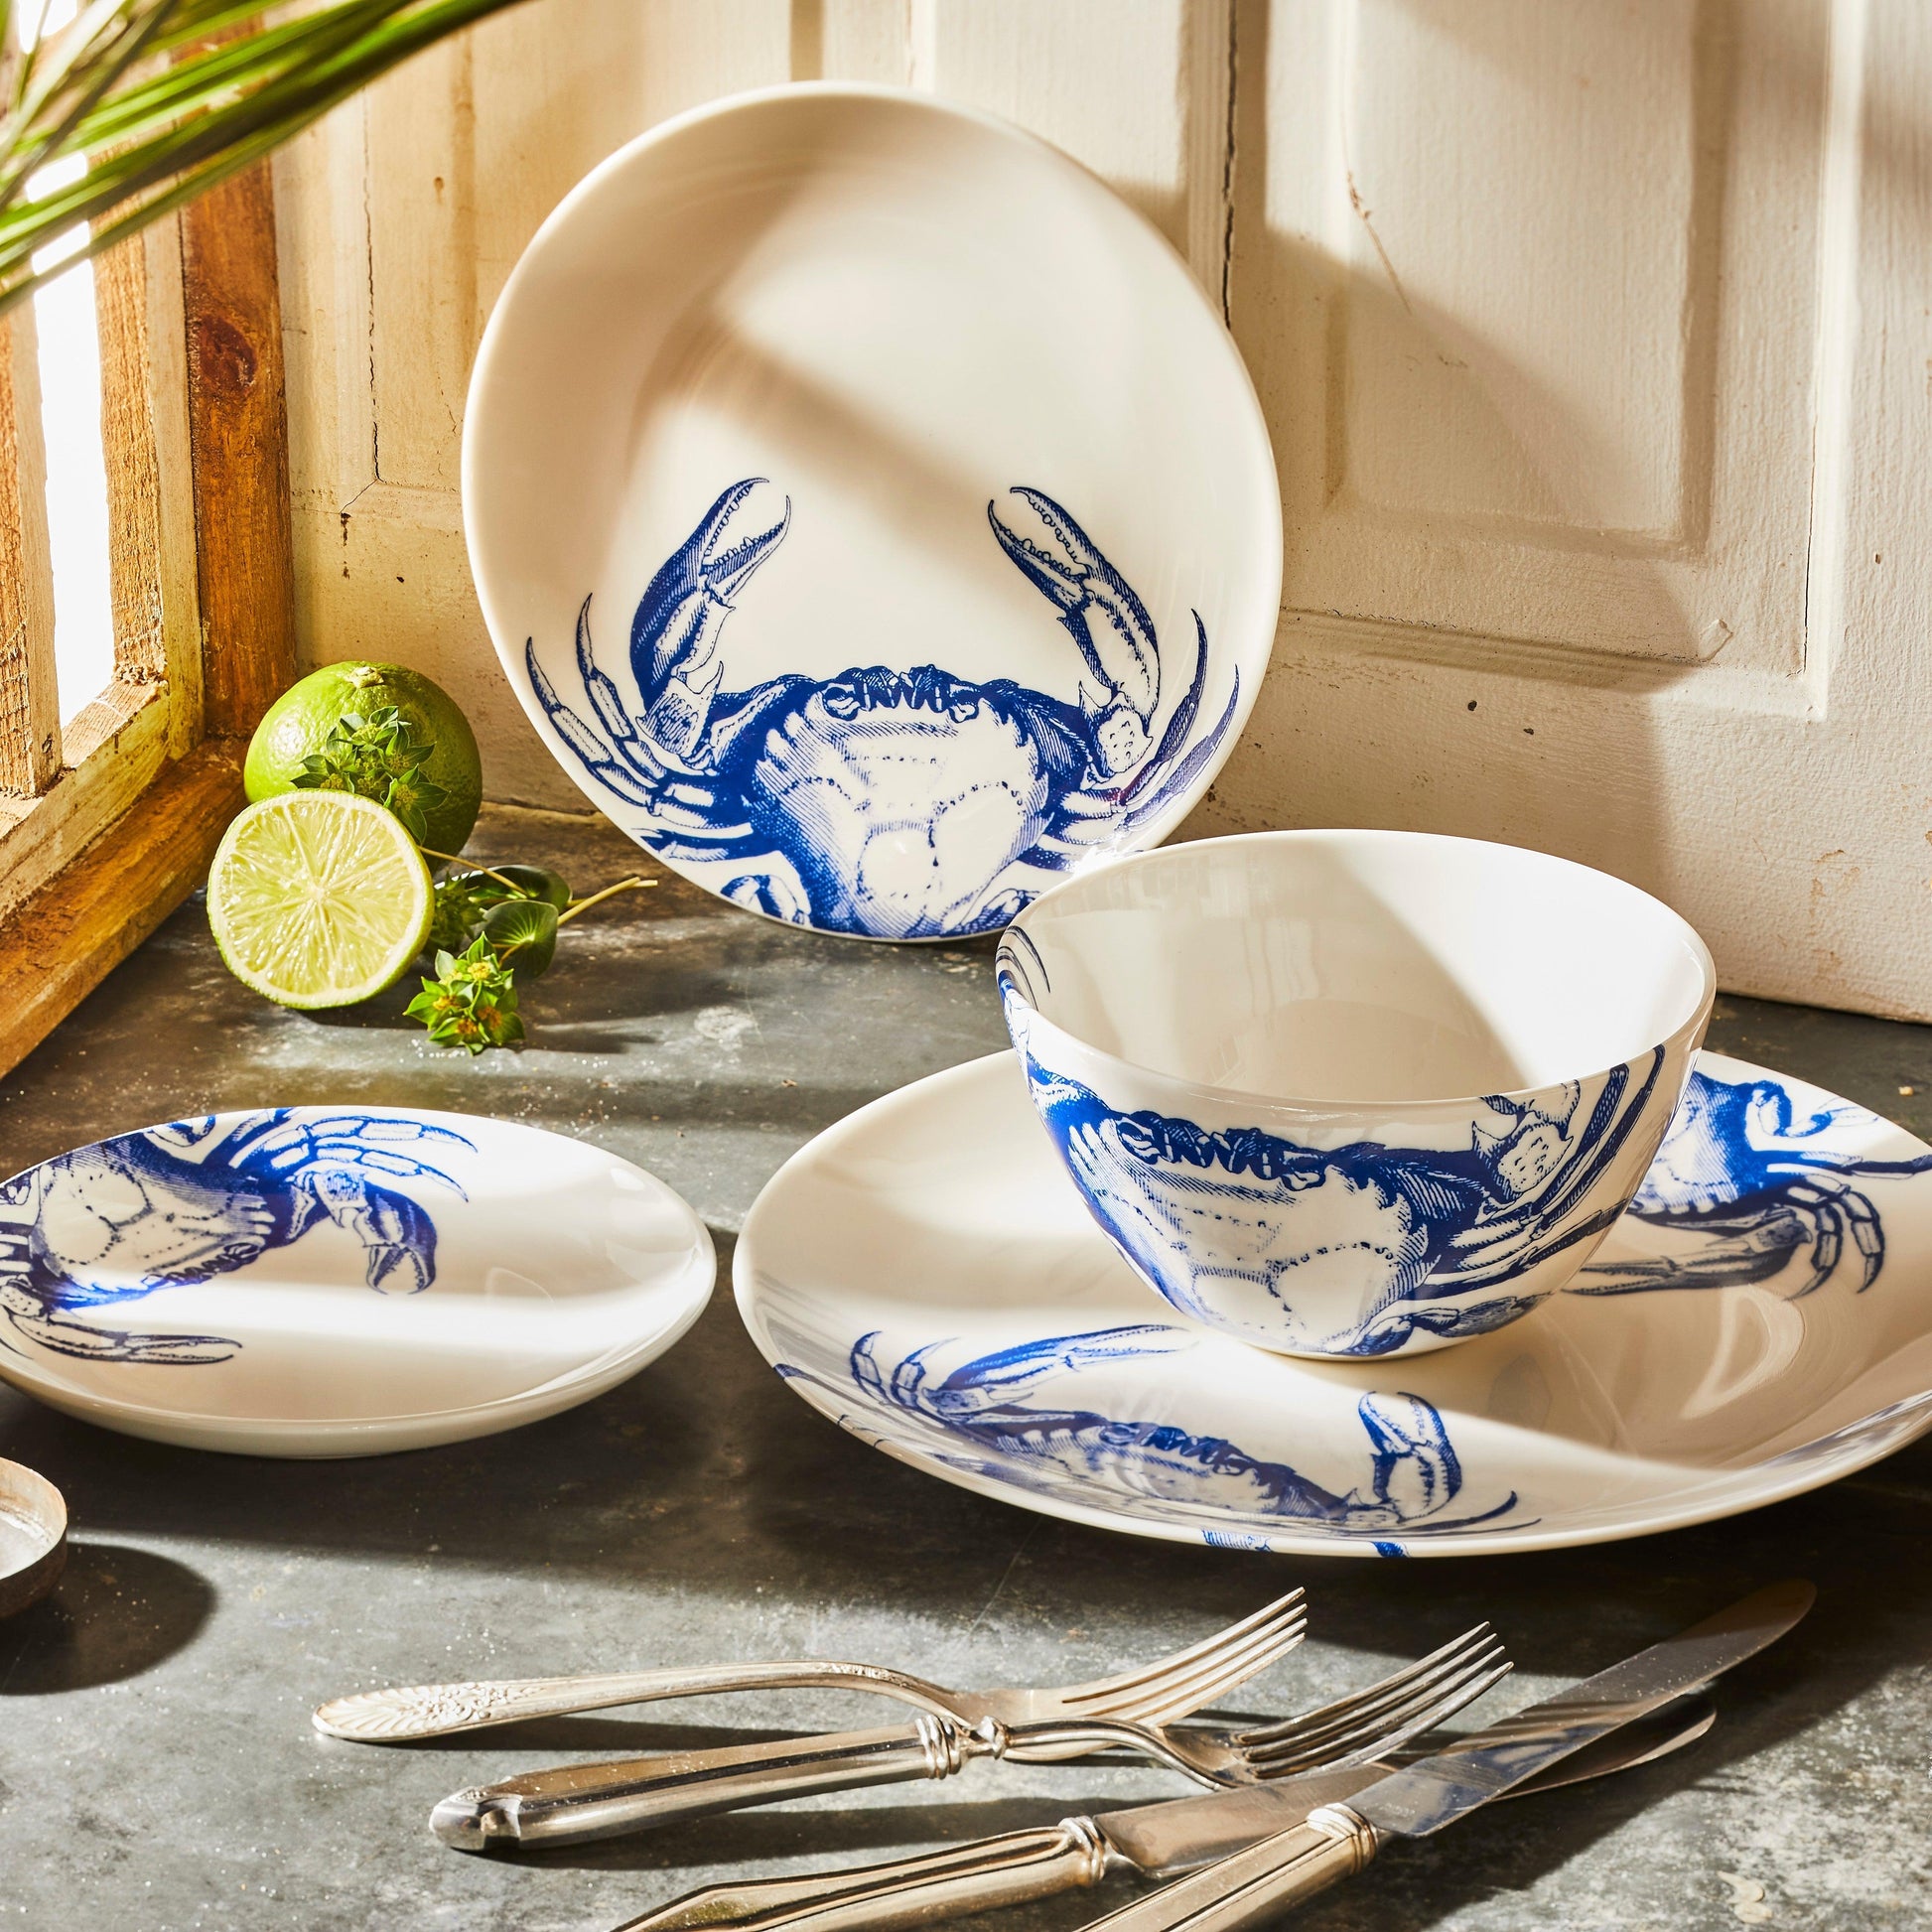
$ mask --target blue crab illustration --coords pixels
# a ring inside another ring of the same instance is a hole
[[[1788,1089],[1773,1079],[1726,1082],[1698,1071],[1628,1211],[1643,1223],[1708,1237],[1698,1252],[1682,1257],[1647,1255],[1587,1266],[1576,1292],[1602,1295],[1666,1289],[1701,1289],[1764,1283],[1784,1274],[1802,1254],[1806,1274],[1791,1299],[1813,1294],[1848,1262],[1855,1264],[1860,1293],[1877,1280],[1885,1260],[1882,1221],[1870,1197],[1852,1183],[1860,1178],[1896,1177],[1932,1173],[1932,1154],[1900,1161],[1873,1161],[1821,1148],[1816,1143],[1849,1109],[1826,1109],[1800,1119]]]
[[[1031,541],[987,505],[993,537],[1047,602],[1077,646],[1086,674],[1072,703],[1005,678],[973,683],[929,662],[906,669],[856,666],[827,679],[788,673],[742,690],[726,689],[720,635],[739,596],[786,535],[792,505],[755,515],[769,484],[757,477],[728,486],[646,587],[632,621],[628,661],[640,708],[634,711],[593,655],[587,598],[578,616],[575,658],[588,718],[561,699],[527,639],[526,662],[537,701],[589,774],[617,799],[643,812],[632,833],[665,860],[743,865],[722,887],[724,897],[772,916],[836,932],[895,939],[966,935],[1002,926],[1053,877],[1104,845],[1117,845],[1168,808],[1214,755],[1235,716],[1239,677],[1219,718],[1195,736],[1207,667],[1207,633],[1196,612],[1193,674],[1156,736],[1162,690],[1161,648],[1146,606],[1068,512],[1038,488],[1014,487],[1044,533]]]
[[[1094,1478],[1157,1501],[1182,1504],[1252,1522],[1283,1520],[1323,1524],[1357,1535],[1427,1525],[1434,1530],[1460,1529],[1502,1515],[1517,1506],[1514,1493],[1477,1515],[1444,1516],[1463,1486],[1462,1468],[1436,1408],[1413,1394],[1370,1392],[1360,1397],[1356,1412],[1368,1442],[1366,1485],[1338,1494],[1288,1465],[1256,1457],[1224,1438],[1192,1434],[1174,1424],[1116,1419],[1082,1406],[1030,1406],[1022,1399],[1045,1381],[1106,1364],[1189,1348],[1195,1339],[1168,1325],[1140,1324],[1034,1341],[978,1357],[936,1380],[927,1360],[942,1343],[926,1343],[886,1366],[878,1360],[879,1330],[863,1336],[850,1351],[851,1379],[877,1406],[916,1420],[945,1438],[949,1460],[1070,1500],[1092,1502]]]
[[[1118,1113],[1085,1086],[1022,1055],[1039,1110],[1077,1186],[1116,1245],[1184,1312],[1212,1320],[1211,1305],[1229,1290],[1260,1290],[1272,1306],[1258,1340],[1365,1356],[1389,1353],[1419,1335],[1449,1339],[1480,1334],[1515,1319],[1543,1298],[1532,1290],[1497,1294],[1566,1248],[1600,1237],[1617,1218],[1619,1202],[1593,1202],[1593,1191],[1644,1112],[1664,1065],[1662,1049],[1604,1075],[1589,1098],[1573,1082],[1556,1112],[1497,1095],[1487,1101],[1495,1127],[1475,1127],[1467,1149],[1410,1149],[1366,1141],[1328,1150],[1304,1147],[1256,1128],[1217,1131],[1153,1111]],[[1368,1314],[1352,1329],[1330,1335],[1296,1326],[1298,1286],[1338,1282],[1373,1298]],[[1231,1260],[1225,1235],[1230,1225],[1247,1229],[1246,1253]]]
[[[434,1180],[464,1194],[453,1177],[404,1149],[446,1145],[472,1151],[465,1137],[429,1123],[379,1115],[340,1114],[300,1121],[286,1108],[252,1114],[224,1130],[213,1117],[168,1125],[104,1141],[45,1163],[0,1186],[0,1308],[18,1333],[57,1353],[98,1361],[205,1365],[229,1359],[241,1344],[219,1336],[133,1334],[69,1318],[69,1311],[108,1306],[245,1268],[267,1251],[290,1245],[325,1218],[352,1233],[365,1250],[367,1285],[384,1293],[419,1293],[434,1281],[436,1234],[430,1215],[411,1198],[370,1176]]]

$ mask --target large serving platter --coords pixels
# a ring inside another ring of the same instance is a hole
[[[675,1192],[644,1171],[586,1144],[511,1122],[400,1108],[307,1106],[215,1115],[143,1129],[59,1156],[0,1184],[0,1377],[66,1413],[136,1436],[193,1447],[284,1456],[339,1456],[420,1447],[494,1433],[568,1409],[614,1386],[669,1348],[705,1308],[716,1266],[706,1227]]]
[[[832,933],[940,940],[992,928],[1072,868],[1160,841],[1201,795],[1238,737],[1273,646],[1281,577],[1280,499],[1269,440],[1251,382],[1221,319],[1166,239],[1104,185],[1052,148],[992,117],[906,90],[824,84],[739,95],[663,124],[602,164],[552,212],[506,282],[477,359],[464,427],[464,508],[471,560],[493,644],[536,732],[583,792],[633,838],[684,875],[752,909]]]
[[[1089,1218],[1033,1116],[1015,1056],[1001,1053],[920,1081],[848,1117],[786,1163],[756,1204],[736,1251],[737,1303],[755,1342],[803,1400],[887,1453],[947,1480],[1047,1514],[1141,1535],[1258,1550],[1400,1557],[1538,1550],[1628,1537],[1725,1516],[1808,1490],[1878,1459],[1932,1427],[1932,1149],[1863,1108],[1766,1069],[1703,1052],[1684,1106],[1633,1206],[1580,1276],[1517,1323],[1436,1354],[1385,1362],[1294,1360],[1175,1318],[1119,1257]]]

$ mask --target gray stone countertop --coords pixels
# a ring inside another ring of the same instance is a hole
[[[743,1334],[727,1285],[733,1234],[770,1172],[823,1126],[907,1080],[1004,1045],[987,944],[894,949],[814,938],[744,914],[672,880],[587,916],[528,1000],[530,1046],[474,1060],[432,1048],[391,997],[350,1014],[308,1018],[265,1006],[227,976],[191,901],[0,1088],[0,1173],[116,1130],[217,1109],[352,1100],[496,1113],[585,1138],[651,1169],[692,1200],[719,1238],[721,1289],[693,1333],[635,1379],[571,1414],[475,1444],[356,1461],[283,1462],[166,1449],[77,1424],[0,1388],[0,1453],[44,1470],[69,1496],[74,1549],[58,1595],[0,1628],[0,1929],[596,1932],[718,1877],[868,1861],[1177,1788],[1163,1774],[1126,1768],[980,1766],[948,1787],[885,1787],[575,1849],[481,1859],[445,1851],[425,1829],[436,1798],[545,1761],[882,1722],[878,1704],[833,1694],[648,1706],[392,1751],[322,1739],[307,1723],[315,1703],[352,1689],[470,1675],[543,1674],[776,1654],[879,1657],[954,1684],[1072,1682],[1190,1641],[1297,1582],[1310,1591],[1312,1638],[1253,1691],[1256,1710],[1335,1695],[1490,1615],[1508,1635],[1523,1693],[1547,1694],[1778,1576],[1813,1577],[1821,1600],[1797,1633],[1724,1684],[1718,1729],[1685,1754],[1590,1789],[1510,1804],[1384,1860],[1299,1916],[1310,1932],[1919,1928],[1931,1923],[1932,1439],[1814,1495],[1704,1528],[1574,1552],[1392,1564],[1235,1554],[1131,1539],[1038,1516],[923,1477],[841,1434],[785,1391]],[[1729,999],[1711,1039],[1932,1131],[1932,1030]],[[471,852],[556,863],[582,889],[631,869],[634,850],[595,821],[492,810]],[[984,1924],[1073,1928],[1134,1895],[1118,1881]]]

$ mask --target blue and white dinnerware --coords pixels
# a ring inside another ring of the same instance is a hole
[[[1453,1349],[1403,1359],[1311,1360],[1261,1349],[1162,1310],[1088,1216],[1031,1120],[1027,1080],[1007,1053],[922,1080],[843,1120],[792,1159],[769,1183],[747,1222],[734,1265],[739,1308],[755,1342],[805,1402],[896,1458],[973,1490],[1070,1520],[1173,1540],[1311,1554],[1454,1555],[1552,1548],[1621,1538],[1722,1517],[1803,1492],[1876,1460],[1932,1427],[1932,1150],[1863,1109],[1766,1069],[1701,1052],[1681,1110],[1629,1209],[1588,1263],[1526,1317]]]
[[[998,974],[1006,1015],[1040,1121],[1095,1221],[1143,1278],[1179,1312],[1245,1340],[1290,1353],[1369,1359],[1434,1350],[1517,1320],[1583,1267],[1634,1195],[1677,1106],[1714,1000],[1713,962],[1695,931],[1663,903],[1609,876],[1532,850],[1430,835],[1371,831],[1293,831],[1205,841],[1140,855],[1066,883],[1023,911],[1002,942]]]
[[[68,1413],[140,1437],[200,1448],[284,1456],[349,1455],[459,1441],[549,1416],[608,1390],[667,1349],[703,1311],[715,1278],[714,1253],[704,1224],[676,1193],[648,1173],[592,1146],[522,1125],[465,1115],[363,1105],[280,1108],[200,1117],[132,1132],[61,1155],[0,1184],[0,1377]]]
[[[999,927],[1040,891],[1093,861],[1155,844],[1182,820],[1234,745],[1270,656],[1281,578],[1280,498],[1266,428],[1247,373],[1219,316],[1159,232],[1096,179],[1041,142],[984,114],[903,90],[823,84],[719,101],[658,127],[597,168],[547,219],[507,282],[478,355],[465,424],[464,500],[471,559],[492,640],[533,726],[564,769],[605,814],[676,871],[752,910],[827,932],[896,940],[946,939]]]

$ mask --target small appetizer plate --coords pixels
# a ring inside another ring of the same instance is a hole
[[[283,1456],[354,1455],[445,1443],[505,1430],[584,1402],[627,1377],[676,1342],[706,1306],[716,1271],[711,1239],[691,1207],[650,1173],[586,1144],[521,1125],[452,1113],[309,1106],[217,1115],[145,1129],[61,1155],[0,1184],[0,1377],[69,1414],[140,1437],[199,1448]]]
[[[1278,619],[1282,542],[1279,490],[1266,425],[1232,337],[1178,256],[1147,219],[1066,156],[991,116],[906,90],[820,83],[736,96],[666,122],[601,164],[549,215],[507,281],[480,347],[466,412],[462,494],[470,555],[489,632],[526,713],[565,772],[623,830],[682,874],[752,910],[832,933],[895,940],[944,939],[995,928],[1069,870],[1161,841],[1199,797],[1234,745],[1267,665]]]
[[[1725,1516],[1805,1491],[1876,1460],[1932,1427],[1932,1150],[1863,1109],[1759,1067],[1701,1052],[1685,1100],[1635,1200],[1586,1268],[1520,1320],[1446,1351],[1386,1361],[1289,1358],[1173,1316],[1094,1226],[1035,1121],[1016,1058],[999,1054],[920,1081],[840,1122],[784,1165],[756,1204],[736,1250],[737,1303],[755,1342],[804,1400],[886,1453],[965,1487],[1063,1518],[1170,1540],[1325,1555],[1461,1555],[1563,1547],[1633,1536]]]
[[[68,1552],[68,1511],[60,1490],[39,1473],[16,1462],[0,1459],[0,1617],[9,1616],[44,1598],[56,1587],[65,1569]]]

